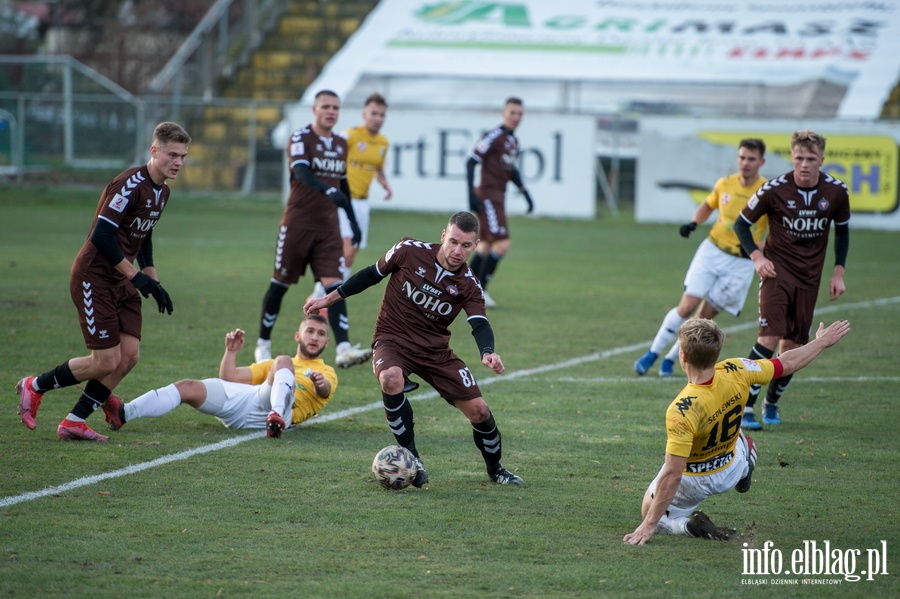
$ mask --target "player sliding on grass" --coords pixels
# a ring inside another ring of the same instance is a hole
[[[408,449],[416,458],[418,472],[412,484],[419,488],[430,480],[415,445],[413,409],[405,394],[419,386],[407,380],[410,374],[416,374],[432,386],[442,398],[463,413],[472,425],[474,442],[481,453],[491,480],[495,483],[520,486],[525,482],[501,465],[501,435],[473,375],[465,364],[449,347],[450,332],[448,328],[461,311],[465,311],[484,364],[497,374],[503,373],[505,368],[499,355],[494,352],[494,334],[486,317],[483,293],[479,282],[466,263],[478,241],[478,219],[468,212],[458,212],[451,217],[441,236],[441,245],[405,238],[401,240],[373,265],[361,270],[323,298],[308,300],[304,307],[306,313],[314,313],[352,295],[357,294],[389,278],[376,322],[373,346],[373,370],[381,385],[382,397],[389,426],[398,444]]]
[[[146,165],[125,170],[109,183],[100,197],[89,236],[76,257],[70,273],[70,294],[77,310],[84,340],[90,355],[71,359],[42,374],[21,379],[15,388],[20,399],[18,409],[22,421],[30,429],[36,428],[36,414],[45,392],[86,382],[83,392],[72,410],[56,429],[59,439],[108,440],[87,426],[86,419],[111,396],[112,391],[138,362],[142,324],[141,294],[146,298],[153,296],[160,313],[173,314],[173,301],[160,283],[153,259],[152,234],[169,199],[170,190],[165,181],[177,177],[183,165],[191,138],[177,123],[163,122],[155,128],[150,149],[150,158]]]
[[[104,406],[107,422],[114,431],[136,418],[162,416],[184,403],[204,413],[214,416],[228,428],[267,429],[268,437],[280,437],[286,426],[295,425],[317,414],[332,398],[338,383],[334,369],[324,363],[320,356],[328,344],[328,321],[320,315],[307,315],[294,336],[298,344],[297,353],[293,358],[284,355],[243,367],[236,367],[236,356],[244,344],[244,331],[237,329],[225,335],[225,352],[220,365],[219,378],[200,380],[183,380],[144,394],[125,405],[114,395]]]
[[[754,441],[741,432],[741,421],[751,384],[763,384],[802,369],[825,349],[835,344],[851,330],[847,320],[836,321],[826,328],[820,323],[815,340],[804,346],[787,351],[777,358],[754,361],[746,358],[733,358],[718,362],[725,335],[713,320],[691,318],[679,328],[679,361],[688,378],[688,384],[666,410],[667,441],[664,465],[645,493],[641,508],[643,520],[633,533],[625,535],[624,542],[635,545],[646,543],[655,532],[727,541],[736,531],[715,525],[698,507],[707,497],[734,489],[743,494],[749,490],[757,457]]]

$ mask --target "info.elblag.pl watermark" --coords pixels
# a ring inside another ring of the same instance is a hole
[[[776,547],[773,541],[766,541],[761,548],[752,548],[745,542],[742,549],[743,567],[741,584],[756,585],[835,585],[845,582],[873,581],[878,576],[888,575],[887,540],[880,540],[880,547],[863,549],[842,549],[832,545],[830,541],[804,540],[802,546],[787,552]]]

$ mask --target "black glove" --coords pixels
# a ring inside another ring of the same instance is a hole
[[[534,203],[527,189],[523,189],[522,192],[527,203],[527,209],[526,214],[531,214],[534,209]]]
[[[349,198],[339,189],[335,187],[330,187],[324,194],[339,208],[346,208],[349,203]]]
[[[680,235],[685,238],[688,238],[693,231],[697,228],[697,223],[693,221],[689,223],[681,226],[679,230]]]
[[[473,213],[478,214],[480,209],[480,205],[481,203],[479,199],[472,189],[469,193],[469,205],[470,209]]]
[[[353,234],[351,242],[354,247],[358,247],[362,240],[362,233],[360,228],[358,224],[355,220],[350,220],[350,224]]]
[[[131,280],[136,289],[146,298],[153,296],[157,303],[160,313],[167,312],[170,316],[173,311],[173,304],[169,295],[159,282],[139,271]]]

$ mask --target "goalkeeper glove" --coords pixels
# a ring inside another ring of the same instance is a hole
[[[355,220],[350,220],[350,225],[353,233],[352,237],[351,242],[354,247],[358,247],[361,242],[362,238],[362,233],[360,228],[358,224]]]
[[[136,289],[146,298],[153,296],[158,305],[160,314],[166,311],[170,316],[173,311],[173,304],[169,295],[159,282],[139,271],[131,280]]]
[[[679,230],[680,235],[685,238],[688,238],[693,231],[697,228],[697,223],[693,221],[689,223],[681,226]]]
[[[522,192],[527,203],[527,209],[526,214],[531,214],[534,209],[534,203],[532,199],[528,190],[523,188]]]
[[[469,206],[471,211],[476,214],[480,211],[480,204],[481,203],[479,199],[473,190],[470,190],[469,195]]]
[[[339,208],[345,208],[349,205],[349,200],[345,194],[342,191],[335,187],[330,187],[324,194]]]

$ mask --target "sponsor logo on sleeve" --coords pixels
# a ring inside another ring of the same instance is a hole
[[[128,205],[129,199],[118,193],[117,192],[113,199],[109,204],[110,208],[117,212],[122,213]]]
[[[745,358],[741,358],[741,362],[743,363],[744,367],[748,371],[761,371],[761,367],[759,363],[753,360]]]

